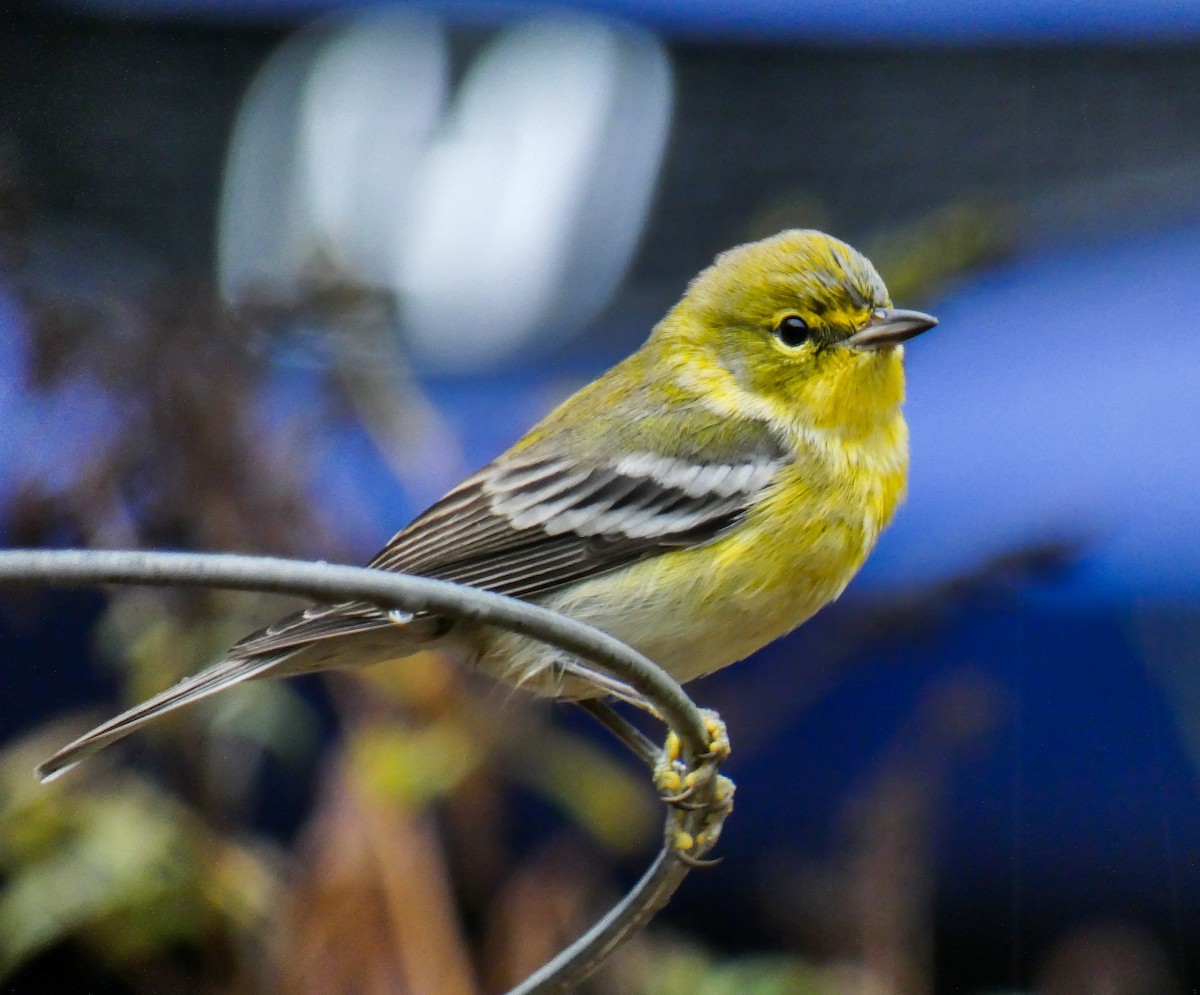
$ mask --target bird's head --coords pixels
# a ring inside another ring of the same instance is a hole
[[[802,414],[812,425],[850,428],[882,409],[896,409],[903,397],[902,342],[938,324],[930,315],[894,308],[885,285],[871,262],[844,242],[814,230],[789,230],[758,242],[741,245],[722,254],[692,281],[685,295],[655,333],[662,346],[702,355],[715,375],[727,377],[731,386],[763,400],[779,413]]]

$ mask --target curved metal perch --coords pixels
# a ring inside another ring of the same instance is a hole
[[[703,764],[710,734],[700,710],[674,680],[648,658],[599,630],[544,608],[504,596],[446,582],[366,568],[237,555],[131,551],[21,550],[0,552],[0,586],[121,584],[207,587],[290,594],[322,601],[362,600],[384,608],[434,612],[499,627],[542,640],[583,658],[626,682],[652,703],[681,741],[683,759],[690,769]],[[565,950],[509,994],[530,995],[565,991],[580,981],[665,905],[695,861],[672,846],[673,834],[680,829],[693,833],[709,819],[723,819],[716,776],[703,779],[682,815],[674,810],[668,814],[664,848],[642,878],[617,906]]]

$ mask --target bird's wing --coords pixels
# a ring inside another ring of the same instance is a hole
[[[371,562],[372,567],[456,582],[520,598],[530,598],[670,550],[703,544],[720,536],[748,512],[786,463],[785,449],[763,430],[745,433],[745,445],[728,446],[718,457],[704,459],[695,454],[659,455],[636,451],[614,460],[591,460],[541,453],[507,454],[463,482],[399,533]],[[307,643],[393,624],[395,617],[363,603],[313,606],[245,639],[232,649],[238,658],[273,653]]]
[[[468,479],[395,536],[370,564],[374,567],[454,581],[517,597],[531,597],[664,552],[710,542],[736,523],[752,507],[785,463],[784,450],[763,434],[748,445],[702,459],[686,453],[663,456],[636,452],[611,461],[531,454],[504,456]],[[356,602],[314,606],[289,616],[237,643],[222,661],[107,722],[63,748],[38,768],[43,779],[53,778],[91,754],[167,712],[247,680],[279,673],[301,649],[319,641],[395,625],[401,613],[388,613],[368,604]]]

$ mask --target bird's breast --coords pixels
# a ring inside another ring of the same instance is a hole
[[[672,551],[555,594],[545,604],[592,624],[641,650],[682,682],[738,661],[797,626],[839,595],[862,564],[903,497],[907,466],[907,442],[902,422],[864,447],[859,443],[850,451],[804,445],[738,526],[705,546]],[[535,665],[533,656],[522,652],[525,672]]]

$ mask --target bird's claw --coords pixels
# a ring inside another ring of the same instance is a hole
[[[724,723],[715,712],[704,710],[703,715],[709,739],[707,751],[697,757],[695,767],[690,767],[682,758],[682,742],[674,731],[669,734],[654,777],[655,783],[664,802],[676,811],[666,828],[666,841],[676,858],[691,867],[711,867],[716,861],[702,858],[717,843],[725,819],[732,809],[735,786],[731,780],[719,773],[720,764],[730,755],[730,744]]]
[[[693,867],[711,866],[718,861],[702,859],[718,842],[725,820],[732,810],[735,786],[732,780],[713,771],[710,799],[704,803],[676,806],[666,830],[667,844],[677,858]]]
[[[717,712],[708,708],[701,711],[709,738],[708,750],[700,758],[701,760],[712,761],[719,765],[727,759],[732,751],[726,725]]]
[[[674,858],[680,862],[694,869],[704,869],[713,867],[723,862],[724,857],[710,858],[704,858],[692,856],[686,852],[676,849],[674,852]]]
[[[676,732],[670,730],[654,776],[659,792],[670,805],[690,798],[698,786],[707,776],[704,771],[710,769],[714,772],[732,753],[725,723],[715,711],[706,709],[701,711],[708,736],[707,751],[697,756],[698,766],[690,770],[682,760],[682,742]]]

